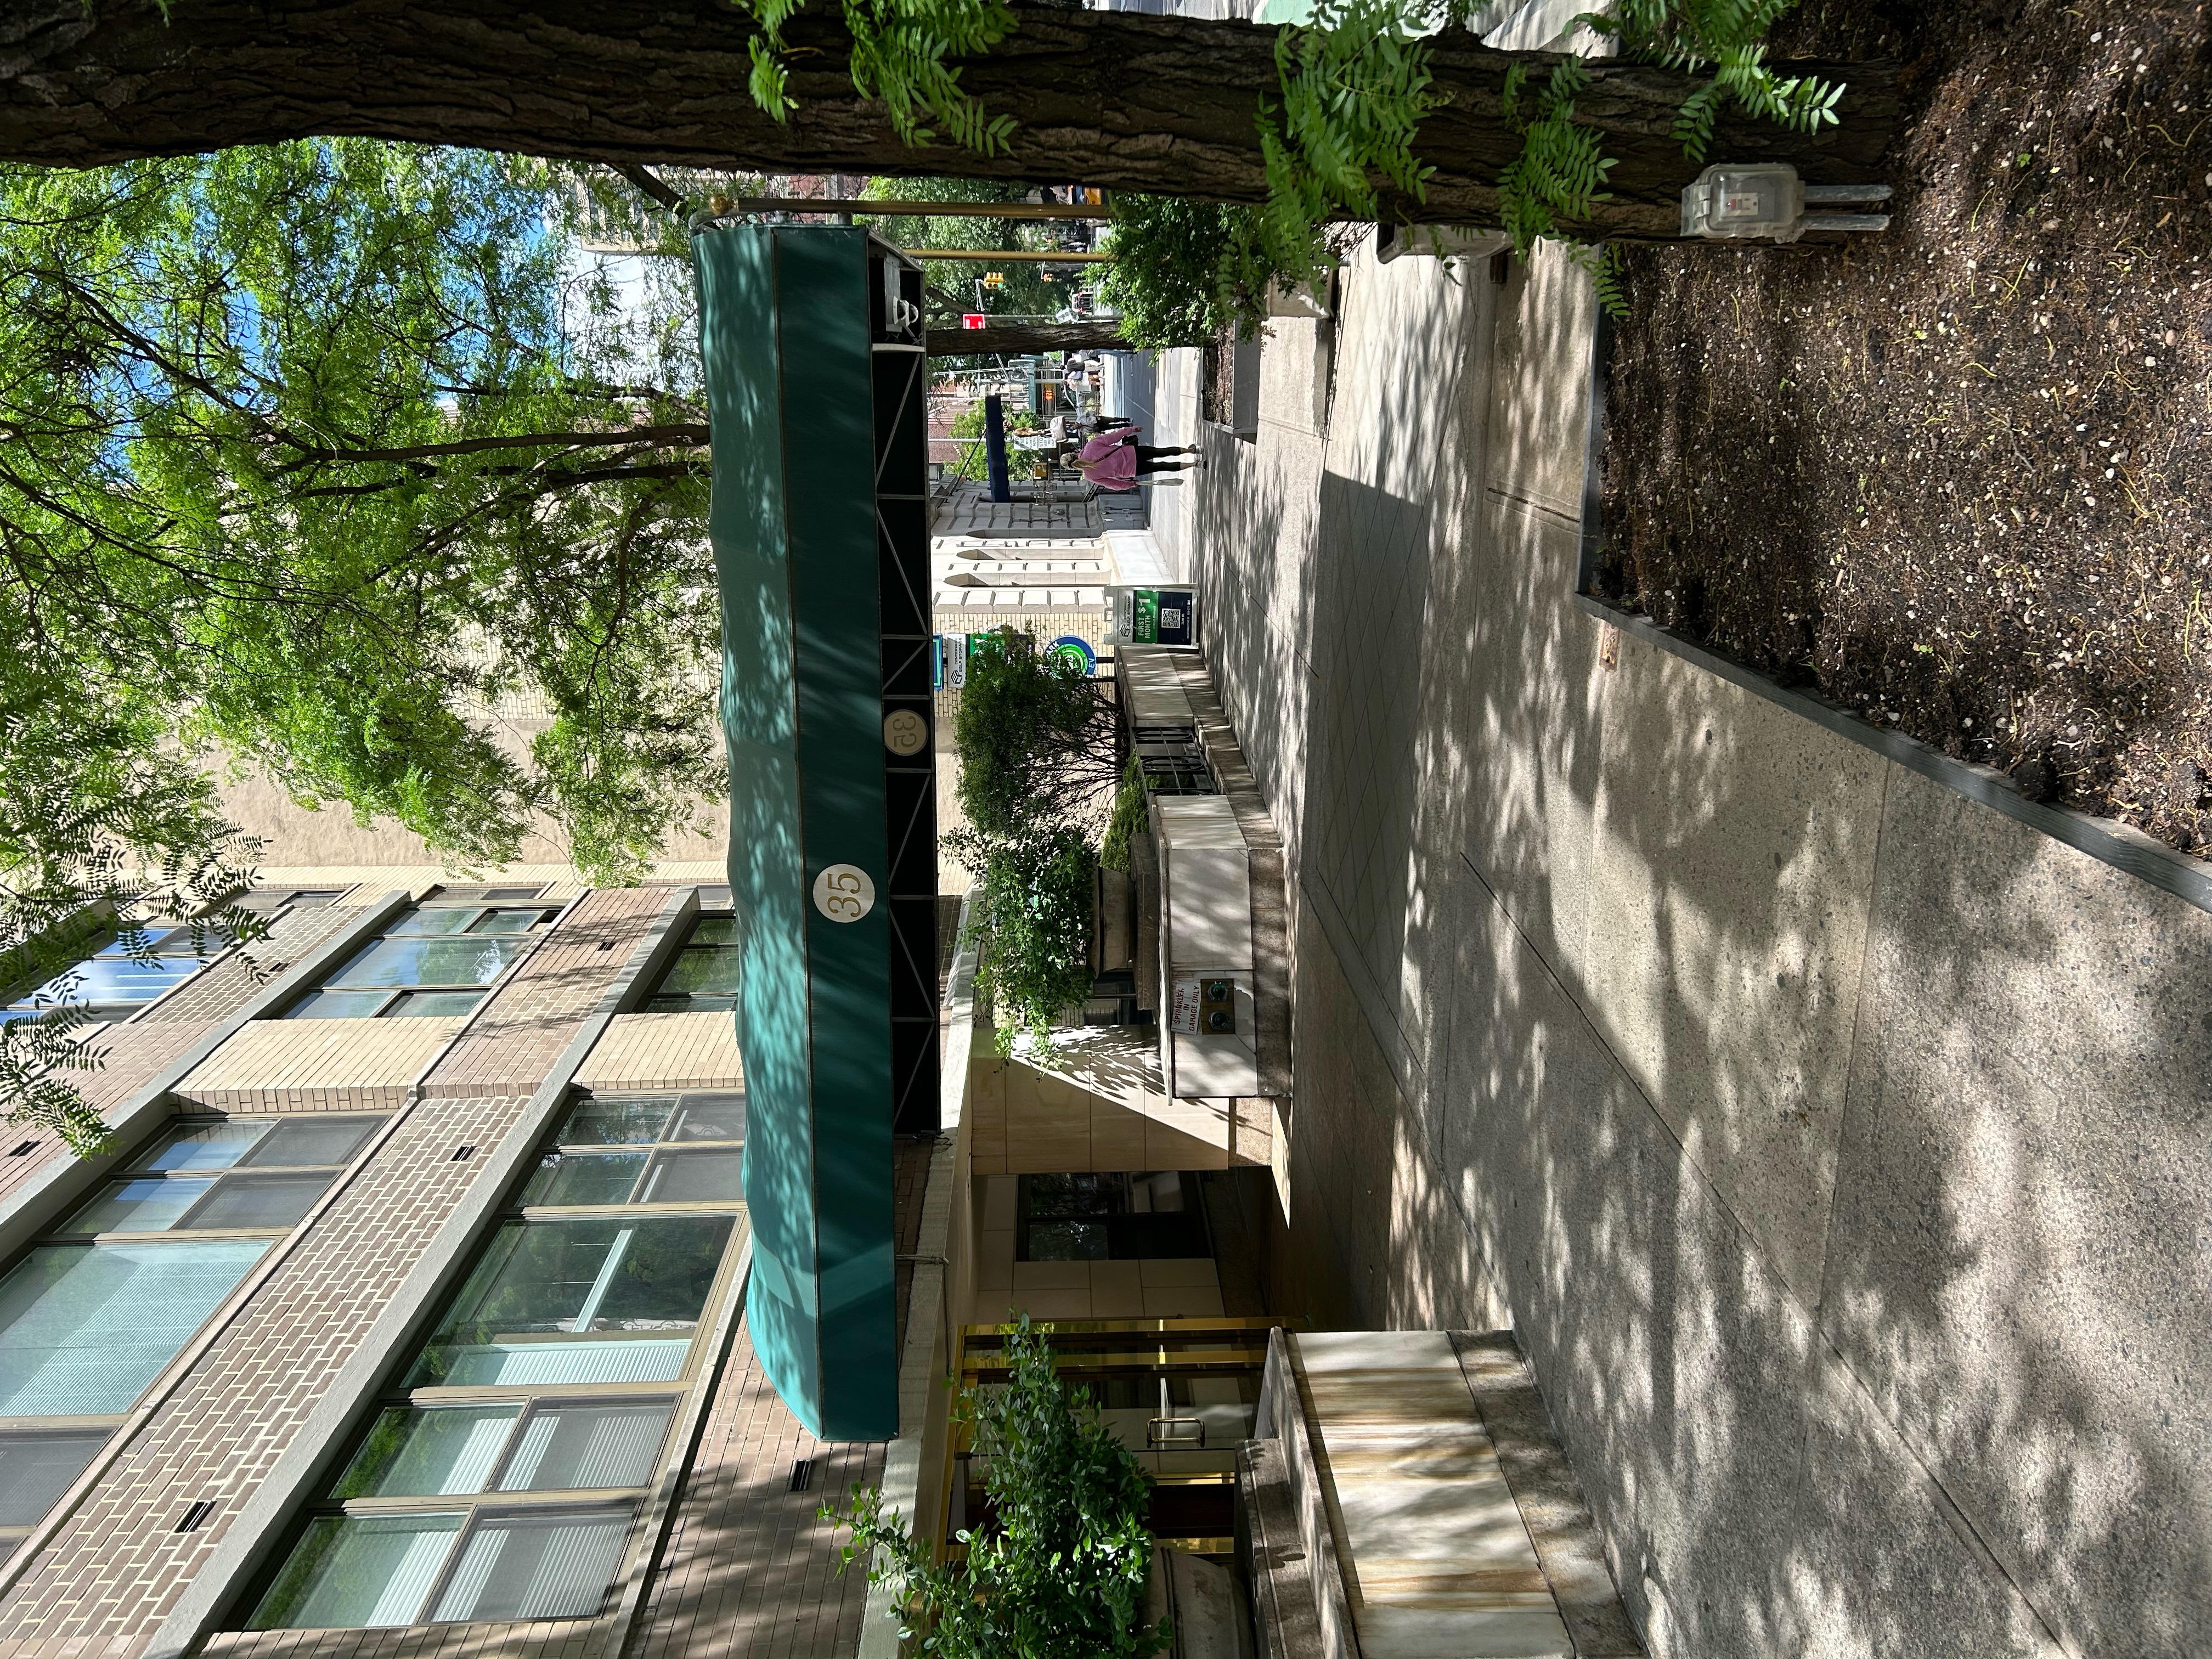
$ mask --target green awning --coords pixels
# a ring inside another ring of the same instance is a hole
[[[731,761],[730,879],[743,945],[738,1026],[749,1095],[744,1185],[755,1235],[747,1314],[752,1341],[781,1397],[815,1434],[827,1439],[884,1439],[896,1434],[892,1134],[936,1128],[935,840],[926,483],[926,361],[920,343],[920,268],[858,228],[709,223],[694,236],[714,471],[711,532],[720,586],[724,664],[720,708]]]

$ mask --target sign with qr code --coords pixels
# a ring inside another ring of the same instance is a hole
[[[1195,591],[1194,587],[1156,588],[1115,586],[1107,589],[1108,607],[1103,619],[1109,645],[1149,645],[1186,647],[1195,645]]]

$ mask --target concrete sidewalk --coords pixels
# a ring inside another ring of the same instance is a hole
[[[1277,319],[1256,443],[1206,429],[1209,469],[1160,535],[1196,580],[1215,677],[1290,850],[1297,1004],[1295,1107],[1274,1301],[1316,1326],[1516,1327],[1607,1540],[1621,1592],[1656,1654],[2175,1656],[2212,1650],[2212,918],[1574,609],[1589,322],[1586,284],[1554,258],[1506,284],[1419,258],[1347,274],[1333,400],[1315,397],[1316,323]],[[1195,427],[1194,354],[1170,354],[1153,392],[1159,441]]]

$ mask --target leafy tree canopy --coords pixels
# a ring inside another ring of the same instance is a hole
[[[566,833],[574,861],[601,882],[627,880],[721,779],[710,717],[716,605],[703,536],[705,428],[681,271],[649,260],[629,294],[578,254],[567,228],[587,206],[631,211],[628,185],[480,153],[332,139],[71,173],[0,167],[0,974],[11,994],[54,978],[85,953],[84,918],[131,903],[144,920],[206,919],[205,949],[259,934],[258,920],[220,904],[246,879],[255,854],[219,812],[213,777],[226,765],[262,769],[298,799],[399,822],[461,866],[506,860],[533,821]],[[52,1012],[0,1026],[0,1109],[89,1150],[105,1132],[70,1079],[101,1061],[102,1044],[63,983]],[[496,719],[519,708],[542,716],[528,745],[495,737]]]
[[[995,648],[971,649],[954,729],[960,764],[957,799],[969,826],[945,838],[949,848],[976,877],[976,927],[982,939],[978,986],[993,1003],[999,1052],[1010,1054],[1021,1031],[1045,1043],[1060,1012],[1089,994],[1095,834],[1102,828],[1116,776],[1115,715],[1097,686],[1060,657],[1040,653],[1030,636],[1008,627],[997,632]]]
[[[548,165],[473,153],[335,138],[73,173],[0,168],[0,638],[85,702],[120,712],[100,728],[131,754],[228,755],[264,769],[298,799],[398,821],[459,864],[511,858],[534,812],[548,813],[597,879],[629,878],[717,780],[705,665],[716,631],[703,538],[705,423],[680,292],[624,305],[610,275],[581,264],[563,229],[586,182]],[[495,740],[490,716],[540,696],[551,722],[522,757]],[[35,714],[40,694],[10,682],[7,714]]]

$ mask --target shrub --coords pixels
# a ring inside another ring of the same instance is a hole
[[[1011,1055],[1016,1037],[1025,1031],[1041,1042],[1048,1042],[1054,1021],[1065,1008],[1086,998],[1093,979],[1089,957],[1096,860],[1084,837],[1072,827],[1060,825],[1012,839],[990,840],[963,831],[947,838],[952,851],[977,876],[974,932],[981,941],[976,988],[994,1006],[997,1048],[1002,1056]]]
[[[1049,1345],[1024,1316],[1007,1334],[1008,1375],[1004,1386],[962,1393],[955,1417],[971,1424],[993,1516],[988,1527],[957,1534],[969,1553],[960,1560],[938,1565],[927,1542],[913,1535],[901,1516],[884,1511],[880,1489],[855,1487],[848,1515],[824,1506],[821,1516],[849,1528],[853,1541],[841,1550],[841,1570],[866,1555],[871,1583],[890,1584],[902,1641],[935,1659],[1143,1659],[1169,1645],[1169,1622],[1144,1628],[1139,1618],[1152,1545],[1145,1526],[1148,1480],[1133,1455],[1103,1426],[1089,1393],[1066,1386],[1055,1372]]]
[[[1127,873],[1131,870],[1131,842],[1149,830],[1149,804],[1141,768],[1133,754],[1115,796],[1102,842],[1099,861],[1104,866]]]

